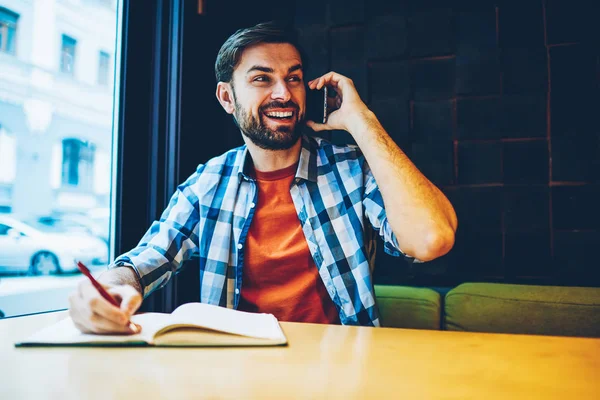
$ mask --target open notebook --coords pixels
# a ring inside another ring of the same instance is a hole
[[[287,340],[276,318],[271,314],[249,313],[201,303],[187,303],[174,310],[171,314],[161,313],[146,313],[132,316],[131,321],[143,327],[141,333],[133,335],[101,335],[81,333],[74,325],[71,319],[67,318],[52,325],[15,344],[15,346],[44,346],[48,345],[69,346],[260,346],[286,345]]]

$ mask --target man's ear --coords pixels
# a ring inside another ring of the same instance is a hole
[[[219,102],[224,109],[228,114],[233,114],[235,109],[233,93],[230,83],[218,82],[216,90],[216,96]]]

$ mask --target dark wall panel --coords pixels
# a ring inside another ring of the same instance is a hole
[[[185,35],[182,158],[182,175],[187,175],[200,162],[242,143],[240,135],[215,99],[214,60],[219,46],[235,29],[273,18],[294,23],[310,57],[309,80],[333,68],[353,78],[363,99],[376,113],[391,136],[418,166],[452,201],[460,218],[455,248],[444,258],[413,268],[379,251],[375,279],[379,283],[447,286],[474,280],[550,284],[600,285],[600,275],[594,250],[600,235],[600,78],[600,37],[598,8],[585,1],[538,0],[431,1],[328,0],[287,2],[265,1],[206,1],[206,15],[188,16]],[[352,142],[351,136],[335,131],[330,136],[335,142]]]

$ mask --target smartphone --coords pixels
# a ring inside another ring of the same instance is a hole
[[[307,106],[306,118],[319,123],[325,123],[327,120],[328,112],[327,105],[328,89],[325,85],[321,90],[313,90],[307,89],[306,108]]]
[[[327,86],[324,86],[323,89],[323,117],[322,122],[324,125],[327,121],[328,111],[327,102],[328,94],[328,90]]]

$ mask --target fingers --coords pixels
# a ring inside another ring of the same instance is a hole
[[[69,298],[70,305],[69,309],[70,315],[76,327],[81,331],[85,333],[105,334],[116,333],[132,333],[127,324],[124,324],[107,319],[99,314],[93,312],[91,308],[85,306],[85,304],[76,293]]]
[[[308,84],[309,88],[319,90],[323,88],[323,86],[328,85],[338,88],[341,92],[346,87],[353,84],[352,80],[342,75],[332,71],[325,74],[320,77],[310,81]]]
[[[112,295],[118,300],[120,300],[120,309],[128,318],[132,315],[137,311],[140,306],[142,302],[142,296],[137,290],[132,287],[128,285],[121,285],[109,289],[108,292]]]
[[[88,305],[91,311],[115,322],[122,322],[124,325],[128,317],[120,309],[114,306],[101,296],[93,286],[86,281],[79,285],[79,293],[84,303]]]
[[[85,313],[82,304],[83,304],[78,293],[77,292],[72,294],[69,298],[69,314],[75,325],[78,329],[84,333],[88,333],[93,332],[92,328],[85,317]]]
[[[309,120],[307,122],[306,120],[306,125],[314,131],[317,132],[327,130],[331,130],[331,128],[326,124],[317,123],[313,121]]]
[[[69,313],[76,327],[83,332],[104,334],[109,333],[136,333],[129,326],[129,319],[131,315],[140,305],[141,299],[137,300],[132,292],[137,293],[137,297],[141,297],[134,288],[127,285],[114,287],[108,289],[119,294],[120,298],[127,299],[126,307],[126,311],[116,307],[103,298],[93,286],[88,281],[84,281],[78,286],[78,290],[69,297]]]
[[[309,88],[318,90],[322,89],[325,85],[328,85],[333,86],[337,88],[338,86],[338,80],[334,80],[333,72],[324,75],[316,79],[309,82],[308,84]]]

